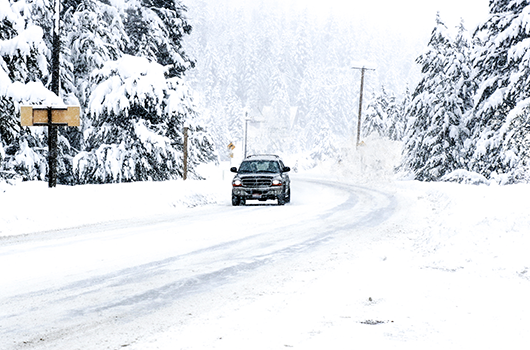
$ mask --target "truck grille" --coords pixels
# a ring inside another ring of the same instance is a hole
[[[272,178],[270,177],[244,177],[246,178],[242,178],[242,185],[245,187],[255,188],[256,187],[270,187],[272,184]]]

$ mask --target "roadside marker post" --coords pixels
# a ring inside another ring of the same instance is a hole
[[[189,129],[188,127],[184,127],[183,132],[183,181],[187,180],[188,170],[188,133]]]

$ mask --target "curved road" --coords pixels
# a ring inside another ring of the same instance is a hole
[[[228,201],[220,205],[188,210],[173,215],[97,224],[69,229],[0,239],[0,349],[120,349],[148,335],[186,322],[186,315],[199,312],[220,301],[227,287],[236,291],[241,281],[265,268],[282,275],[285,261],[294,264],[305,259],[309,252],[318,252],[322,245],[337,243],[364,228],[379,225],[394,213],[396,202],[392,196],[375,190],[342,183],[293,177],[293,202],[282,207],[257,203],[243,207],[232,207]]]

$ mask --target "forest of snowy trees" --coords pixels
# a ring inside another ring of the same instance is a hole
[[[82,106],[82,127],[60,129],[58,183],[73,184],[175,179],[182,177],[183,126],[190,127],[190,172],[200,163],[225,159],[229,142],[242,143],[245,118],[249,118],[249,151],[300,154],[312,159],[338,158],[343,148],[353,142],[356,129],[360,74],[353,66],[375,63],[377,70],[366,72],[365,99],[362,127],[363,138],[371,135],[403,142],[403,158],[400,169],[419,180],[511,183],[528,181],[530,91],[526,84],[530,71],[530,3],[522,0],[490,0],[490,18],[470,32],[462,22],[457,28],[448,28],[441,17],[433,18],[433,31],[423,50],[399,33],[383,34],[378,26],[358,20],[349,22],[316,18],[308,11],[282,11],[276,6],[230,7],[227,1],[185,0],[63,0],[61,15],[61,96],[50,93],[51,40],[54,0],[0,0],[0,179],[44,180],[47,175],[47,136],[45,128],[19,126],[19,106],[26,104],[74,104]]]
[[[409,122],[405,138],[403,166],[411,170],[416,179],[430,181],[440,180],[463,181],[476,183],[491,180],[504,184],[529,181],[529,158],[528,149],[530,138],[529,130],[530,92],[529,82],[530,74],[530,3],[522,0],[490,0],[490,17],[470,35],[461,24],[456,34],[452,35],[439,16],[426,51],[417,60],[422,69],[422,77],[412,96],[406,112]]]
[[[355,139],[361,72],[351,67],[365,63],[378,66],[375,71],[366,72],[364,101],[370,101],[382,86],[390,93],[382,99],[395,99],[390,103],[400,109],[408,87],[417,81],[418,70],[413,60],[421,48],[412,39],[397,33],[390,35],[377,23],[370,23],[359,19],[344,21],[331,14],[327,16],[317,16],[306,9],[290,8],[289,2],[257,1],[252,5],[235,7],[231,1],[189,0],[189,15],[194,29],[193,34],[186,39],[186,52],[196,60],[196,68],[187,75],[189,82],[202,97],[201,104],[220,157],[227,157],[226,146],[231,142],[242,142],[245,115],[250,119],[248,141],[249,152],[305,154],[312,159],[336,158],[339,151]],[[404,129],[399,125],[395,131],[380,130],[399,139]],[[365,109],[369,114],[372,108],[365,103]]]
[[[184,6],[172,0],[115,1],[83,0],[61,1],[61,50],[60,97],[49,91],[51,76],[51,31],[53,27],[54,1],[0,0],[0,178],[20,177],[25,180],[44,179],[47,175],[47,134],[43,127],[19,127],[19,110],[21,104],[48,105],[72,104],[82,106],[82,126],[78,128],[61,128],[59,138],[58,182],[64,184],[97,183],[172,179],[181,177],[183,169],[183,129],[186,125],[190,131],[190,160],[188,168],[193,176],[196,164],[215,159],[213,145],[200,120],[192,91],[183,79],[184,73],[194,65],[182,48],[183,37],[190,34],[191,28],[186,19]]]

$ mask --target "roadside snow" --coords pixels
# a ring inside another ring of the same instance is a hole
[[[94,223],[172,213],[178,210],[211,204],[229,201],[230,189],[225,181],[218,180],[202,181],[193,181],[144,182],[101,185],[67,186],[59,186],[50,190],[46,182],[20,182],[16,186],[0,185],[0,210],[2,214],[0,220],[0,236],[9,236],[79,226]]]
[[[283,269],[272,271],[268,266],[243,281],[236,290],[219,290],[223,303],[207,301],[189,316],[189,320],[166,330],[153,329],[151,335],[139,335],[137,341],[122,345],[134,350],[163,349],[347,349],[357,348],[378,349],[527,349],[530,342],[530,253],[530,213],[525,205],[530,195],[530,185],[495,186],[399,181],[391,175],[398,153],[394,144],[371,140],[364,149],[337,162],[320,165],[319,170],[304,175],[358,184],[394,195],[398,202],[396,213],[382,225],[350,234],[356,239],[341,245],[330,245],[309,254],[305,263],[293,267],[288,260],[279,265]],[[0,185],[0,236],[9,236],[100,222],[179,212],[203,205],[229,205],[230,175],[216,170],[204,181],[175,181],[160,183],[141,183],[48,188],[43,182],[19,183],[15,186]],[[277,275],[274,283],[265,286],[261,283],[263,275]]]
[[[286,262],[284,275],[273,285],[260,285],[261,274],[270,275],[273,271],[264,271],[252,277],[222,304],[213,306],[200,316],[190,316],[189,322],[130,345],[133,350],[166,349],[348,349],[357,348],[380,349],[526,349],[530,341],[528,330],[530,323],[530,258],[528,254],[530,217],[523,203],[530,192],[530,186],[524,185],[497,187],[461,185],[452,183],[435,184],[404,181],[381,185],[383,190],[393,192],[399,200],[398,213],[385,224],[361,233],[366,239],[359,254],[359,245],[329,246],[325,254],[308,256],[305,266],[293,266]],[[370,240],[381,235],[387,238],[381,241]]]

